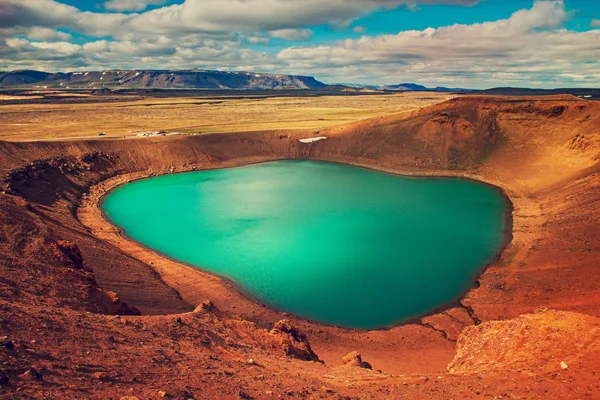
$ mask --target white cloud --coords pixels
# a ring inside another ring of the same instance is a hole
[[[562,26],[571,16],[565,10],[563,1],[537,1],[530,10],[521,10],[513,14],[509,19],[470,25],[456,25],[419,31],[404,31],[394,35],[383,35],[314,46],[292,47],[280,51],[277,56],[283,63],[332,80],[337,80],[341,77],[358,81],[377,81],[381,83],[413,80],[431,84],[448,82],[458,85],[476,85],[482,87],[498,84],[518,84],[527,86],[534,77],[542,76],[546,84],[563,82],[574,77],[561,75],[566,71],[578,76],[578,81],[587,80],[588,84],[598,84],[600,69],[596,61],[599,55],[600,31],[577,32],[565,30]]]
[[[164,4],[167,0],[110,0],[104,3],[104,7],[109,10],[120,11],[141,11],[146,9],[150,5],[160,5]]]
[[[254,44],[265,45],[270,43],[270,39],[269,37],[259,36],[250,36],[246,38],[246,39],[249,44]]]
[[[395,83],[413,81],[425,84],[465,87],[564,85],[596,86],[600,84],[599,50],[600,30],[584,32],[568,31],[563,27],[570,16],[561,0],[536,1],[531,8],[516,12],[508,19],[468,25],[460,25],[399,32],[395,35],[368,36],[317,45],[288,47],[276,53],[265,53],[245,48],[246,44],[268,44],[272,37],[288,40],[308,40],[312,32],[305,27],[332,21],[332,16],[345,23],[370,10],[382,7],[392,8],[407,2],[397,0],[331,0],[327,2],[311,0],[188,0],[182,4],[136,14],[82,12],[73,7],[61,5],[51,0],[0,0],[0,69],[30,68],[51,70],[129,68],[198,68],[244,70],[311,75],[329,82]],[[91,40],[82,45],[68,43],[68,34],[55,30],[61,27],[89,35],[113,38],[109,40]],[[462,6],[476,1],[461,1]]]
[[[279,30],[275,30],[270,33],[273,38],[283,39],[290,41],[304,41],[308,40],[312,38],[313,34],[312,30],[308,29],[283,29]]]
[[[31,42],[30,44],[35,48],[47,50],[51,50],[65,55],[71,55],[77,53],[82,46],[67,42]]]
[[[6,43],[9,47],[22,52],[27,51],[34,51],[38,49],[49,50],[59,53],[67,55],[71,55],[77,52],[81,47],[81,46],[67,42],[31,42],[25,39],[13,38],[6,39]]]
[[[364,33],[366,32],[366,28],[364,26],[360,25],[353,28],[352,31],[356,33]]]
[[[507,20],[510,28],[516,31],[522,31],[526,32],[539,28],[554,28],[560,26],[570,18],[570,13],[566,12],[565,7],[564,0],[539,0],[534,3],[532,9],[528,10],[524,9],[516,12]]]
[[[106,13],[80,12],[77,8],[52,0],[1,0],[0,27],[21,26],[41,26],[51,28],[67,27],[90,35],[121,37],[132,31],[137,32],[157,32],[162,34],[197,33],[218,33],[272,31],[290,29],[301,29],[307,26],[326,24],[340,25],[345,24],[369,12],[380,9],[393,9],[405,4],[414,2],[414,0],[216,0],[186,0],[181,4],[167,6],[138,14]],[[138,9],[148,4],[156,4],[162,0],[110,0],[104,4],[114,10]],[[480,0],[424,0],[417,3],[439,3],[472,5]]]
[[[318,0],[248,0],[244,1],[232,0],[186,0],[183,4],[166,7],[134,16],[128,21],[128,25],[142,31],[152,30],[167,34],[184,31],[193,32],[209,32],[214,33],[236,31],[240,32],[273,31],[292,29],[301,29],[305,27],[323,24],[337,24],[346,23],[368,12],[381,7],[398,7],[405,0],[382,0],[378,1],[368,0],[329,0],[325,2]]]
[[[78,54],[81,50],[79,46],[68,42],[30,42],[29,40],[18,38],[9,38],[7,39],[0,39],[0,67],[7,64],[10,65],[10,69],[34,69],[55,71],[61,69],[76,69],[85,65],[84,61]]]
[[[71,38],[70,34],[52,29],[40,27],[32,27],[27,34],[27,36],[29,39],[45,41],[65,41]]]

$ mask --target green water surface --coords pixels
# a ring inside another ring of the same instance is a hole
[[[441,178],[407,178],[340,164],[308,161],[279,161],[245,167],[163,176],[134,182],[118,188],[106,197],[103,207],[108,217],[132,238],[175,259],[191,264],[233,280],[246,292],[260,301],[277,309],[325,323],[357,328],[375,328],[388,326],[425,313],[456,299],[469,288],[483,266],[491,260],[501,247],[507,207],[500,190],[468,180]]]

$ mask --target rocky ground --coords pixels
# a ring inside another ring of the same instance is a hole
[[[600,297],[599,292],[600,224],[600,104],[568,97],[548,98],[466,98],[457,99],[407,114],[380,117],[324,129],[329,139],[305,145],[297,141],[313,131],[256,132],[192,137],[150,138],[138,141],[124,140],[14,143],[0,142],[0,172],[4,177],[0,207],[0,398],[197,398],[373,398],[600,398]],[[102,222],[94,205],[111,181],[172,172],[228,166],[285,158],[300,158],[346,162],[392,172],[468,176],[502,187],[514,204],[512,240],[499,259],[482,274],[477,285],[448,310],[389,330],[365,332],[319,325],[258,306],[241,297],[226,283],[139,249]]]

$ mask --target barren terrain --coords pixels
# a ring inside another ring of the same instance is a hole
[[[341,96],[296,97],[276,96],[265,98],[236,98],[232,96],[217,98],[206,96],[157,98],[122,95],[106,96],[111,102],[79,102],[75,104],[40,103],[18,104],[19,96],[5,96],[6,103],[0,107],[0,140],[27,140],[88,137],[97,137],[100,132],[105,132],[107,136],[124,137],[136,137],[136,131],[176,131],[184,133],[213,133],[304,128],[317,129],[367,118],[417,109],[452,98],[453,94],[435,93],[409,93],[404,94]],[[23,95],[22,99],[35,100],[35,96]],[[75,96],[79,94],[66,92],[62,95]],[[54,98],[59,94],[46,95]]]
[[[0,395],[9,398],[234,398],[564,398],[595,398],[600,396],[598,373],[600,366],[600,214],[600,104],[568,96],[529,98],[463,97],[425,107],[423,98],[402,108],[402,96],[381,97],[338,99],[302,99],[295,112],[292,98],[268,100],[288,104],[256,116],[259,105],[227,103],[219,114],[252,115],[244,130],[231,129],[236,118],[228,116],[226,133],[192,136],[28,142],[0,142],[0,172],[4,177],[0,206],[0,333],[7,336],[0,351]],[[499,258],[482,273],[477,285],[454,305],[425,318],[387,330],[365,331],[337,328],[302,320],[255,304],[241,296],[226,282],[162,257],[125,238],[101,216],[97,202],[111,187],[140,177],[290,158],[338,161],[401,174],[465,176],[502,187],[514,205],[512,241]],[[33,111],[15,112],[42,105],[0,106],[0,116],[10,115],[10,124],[28,123],[28,130],[16,131],[12,140],[92,134],[91,115],[50,105],[48,131]],[[140,105],[110,103],[95,109],[125,108],[96,120],[106,125],[94,130],[131,129],[127,119]],[[157,115],[173,123],[156,129],[179,129],[189,123],[184,110],[170,115],[165,104],[146,112],[147,119]],[[322,102],[358,102],[347,114],[329,125]],[[281,126],[261,125],[265,115],[279,116]],[[298,141],[317,132],[328,139],[306,144]],[[1,132],[9,130],[3,117]]]

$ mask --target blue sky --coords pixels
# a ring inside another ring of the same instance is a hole
[[[596,65],[600,52],[595,44],[600,42],[600,1],[592,0],[307,0],[113,0],[102,1],[74,0],[1,0],[8,3],[8,19],[0,24],[0,69],[32,68],[49,70],[122,69],[169,68],[175,69],[196,68],[286,73],[312,75],[327,82],[390,83],[414,81],[428,85],[482,87],[496,85],[547,87],[600,85],[600,71]]]
[[[433,5],[401,6],[393,10],[376,10],[358,18],[347,27],[334,27],[326,25],[312,26],[306,26],[313,30],[313,37],[304,43],[316,44],[351,38],[359,38],[364,35],[393,34],[406,30],[422,30],[430,27],[435,28],[456,24],[470,24],[509,18],[514,12],[532,6],[533,0],[485,0],[472,6],[442,5]],[[578,31],[586,31],[592,29],[592,21],[600,18],[600,0],[565,0],[565,7],[573,12],[572,18],[564,25],[568,29]],[[83,11],[104,11],[103,2],[98,2],[86,0],[64,0],[63,3],[74,6]],[[276,51],[286,47],[288,43],[283,40],[273,40],[268,46],[262,45],[248,45],[249,48],[257,49],[263,51]],[[183,0],[170,0],[161,5],[149,5],[145,10],[159,9],[165,6],[183,3]],[[356,27],[364,27],[364,33],[352,31]],[[134,13],[139,11],[124,11],[128,13]]]
[[[428,28],[436,28],[456,24],[470,24],[509,18],[517,10],[531,7],[532,1],[528,0],[487,0],[473,6],[466,7],[442,5],[422,5],[414,9],[403,7],[390,11],[376,11],[362,17],[353,22],[351,27],[365,27],[365,34],[371,35],[386,34],[394,34],[406,30],[420,30]],[[592,20],[600,17],[600,0],[565,0],[566,8],[573,11],[573,18],[566,23],[565,28],[578,31],[586,31],[593,28],[591,24]],[[318,43],[349,38],[360,38],[363,34],[354,32],[350,29],[337,29],[324,25],[313,28],[314,36],[309,42]],[[285,48],[285,43],[280,41],[272,44],[277,48]],[[270,47],[264,46],[260,48],[268,52]]]

